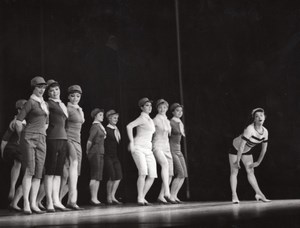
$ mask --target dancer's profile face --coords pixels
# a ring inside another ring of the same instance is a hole
[[[263,125],[264,122],[266,117],[265,116],[264,112],[256,112],[254,115],[254,124],[258,124]]]
[[[174,117],[181,118],[183,114],[183,108],[181,107],[176,107],[178,108],[174,109],[173,114]]]
[[[142,111],[148,114],[150,114],[152,110],[152,103],[151,102],[147,102],[144,106],[141,107]]]
[[[33,94],[34,94],[38,97],[42,97],[45,91],[46,87],[45,85],[38,85],[34,87]]]
[[[100,122],[103,122],[104,115],[103,112],[100,112],[96,115],[95,120],[96,120]]]
[[[81,96],[81,94],[77,92],[69,94],[68,98],[71,104],[76,105],[80,102]]]
[[[50,87],[48,91],[49,98],[55,99],[59,99],[60,97],[60,90],[59,86],[53,86],[55,87]]]
[[[157,109],[159,114],[164,114],[162,115],[166,114],[167,110],[168,110],[168,106],[164,103],[163,103],[161,104],[157,107]]]

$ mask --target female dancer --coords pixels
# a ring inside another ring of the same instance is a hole
[[[86,151],[87,155],[90,165],[90,171],[91,179],[89,185],[91,197],[90,204],[96,206],[103,204],[98,200],[98,192],[101,180],[103,176],[104,156],[104,140],[106,136],[106,131],[102,124],[104,116],[104,110],[102,109],[96,108],[91,112],[91,116],[94,121],[91,127],[89,137],[87,142]]]
[[[31,80],[31,85],[33,88],[33,93],[20,112],[17,116],[16,125],[16,131],[20,137],[21,130],[22,134],[20,140],[20,144],[23,154],[22,161],[25,171],[22,183],[23,189],[23,209],[25,214],[32,214],[32,212],[39,213],[44,213],[37,207],[36,200],[40,184],[40,180],[42,177],[46,154],[46,137],[47,121],[49,113],[47,105],[42,98],[45,91],[46,85],[44,78],[38,76]],[[26,126],[23,131],[22,130],[22,121],[26,119]],[[29,193],[30,195],[30,203],[29,200]]]
[[[179,119],[182,117],[183,113],[183,106],[178,103],[175,103],[171,105],[170,109],[173,115],[172,119],[170,121],[171,126],[172,130],[171,131],[171,135],[169,139],[170,141],[170,146],[173,159],[174,167],[174,172],[176,176],[173,180],[171,187],[171,196],[170,198],[178,203],[179,203],[183,202],[178,199],[177,195],[183,184],[186,177],[188,177],[187,169],[185,159],[181,151],[181,137],[184,136],[185,138],[184,126],[181,120]]]
[[[109,123],[106,128],[107,136],[105,140],[105,151],[104,162],[108,175],[109,179],[107,183],[107,204],[123,204],[114,197],[118,188],[120,181],[122,178],[122,171],[120,162],[117,153],[118,149],[118,145],[121,139],[120,133],[116,125],[118,121],[119,114],[114,110],[109,110],[106,114]]]
[[[270,200],[266,199],[265,195],[261,191],[258,185],[256,178],[254,174],[254,168],[259,166],[263,159],[267,149],[268,135],[268,131],[263,125],[266,117],[263,108],[257,108],[251,111],[252,123],[247,126],[242,134],[233,140],[233,146],[229,152],[229,160],[231,169],[230,182],[232,193],[232,203],[239,203],[239,201],[236,190],[237,186],[237,178],[238,172],[240,168],[240,161],[241,159],[246,169],[247,173],[248,180],[254,190],[256,194],[255,196],[256,200],[260,200],[264,202],[269,202]],[[251,148],[261,143],[262,147],[258,160],[254,163]]]
[[[169,138],[168,138],[171,133],[171,126],[169,121],[167,118],[166,113],[168,109],[168,102],[163,99],[159,99],[156,104],[156,106],[158,113],[153,120],[156,128],[155,133],[153,139],[153,149],[154,155],[157,161],[161,167],[161,172],[162,184],[160,193],[157,200],[160,203],[164,204],[168,204],[168,202],[176,204],[176,202],[170,199],[170,190],[169,185],[172,179],[173,173],[173,161],[172,156],[170,151]]]
[[[64,211],[67,210],[61,202],[59,198],[59,194],[61,181],[61,177],[63,174],[63,169],[66,157],[68,147],[67,142],[67,134],[65,128],[65,123],[68,116],[67,108],[64,104],[60,99],[60,87],[57,81],[51,79],[47,81],[47,87],[49,99],[47,101],[49,109],[49,126],[47,130],[47,152],[45,166],[45,187],[47,206],[46,208],[48,212],[53,212],[56,210]]]
[[[136,119],[127,125],[127,132],[129,140],[129,149],[131,153],[137,167],[139,174],[137,181],[137,190],[138,194],[137,201],[139,206],[150,205],[145,198],[146,195],[152,185],[154,180],[157,176],[156,163],[152,150],[152,137],[155,131],[155,127],[153,121],[149,115],[152,110],[152,102],[147,98],[143,98],[139,100],[138,104],[142,111],[140,116]],[[133,128],[137,127],[137,132],[135,137],[133,137]]]
[[[15,211],[21,211],[17,204],[22,195],[22,188],[21,186],[16,190],[15,186],[19,177],[21,167],[22,155],[21,149],[19,145],[19,140],[18,135],[16,131],[16,127],[15,123],[16,121],[16,117],[12,120],[9,126],[2,139],[1,146],[1,158],[13,161],[13,165],[11,169],[10,178],[11,176],[10,188],[8,198],[11,202],[9,208]],[[19,114],[24,105],[28,100],[21,99],[16,102],[16,107],[18,114]],[[23,129],[25,126],[27,121],[23,120]]]
[[[68,117],[66,125],[66,129],[68,140],[69,163],[70,162],[68,177],[69,175],[68,185],[69,183],[69,192],[67,206],[68,208],[76,210],[82,209],[77,205],[77,186],[78,176],[80,175],[81,169],[82,152],[81,143],[81,133],[80,135],[82,125],[84,122],[84,114],[81,107],[78,104],[81,98],[82,90],[79,85],[73,85],[68,88],[68,92],[69,96],[68,97],[69,101],[67,107],[69,117]]]

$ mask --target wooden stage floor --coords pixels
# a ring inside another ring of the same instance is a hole
[[[96,207],[86,206],[85,210],[51,213],[39,215],[35,214],[31,215],[24,215],[20,213],[14,213],[4,210],[0,210],[0,227],[69,227],[67,228],[88,227],[119,228],[119,227],[142,228],[167,227],[222,227],[239,228],[262,227],[266,228],[281,227],[288,228],[295,227],[300,227],[300,200],[294,199],[292,200],[274,200],[269,203],[265,203],[253,201],[243,201],[239,204],[232,204],[229,202],[187,202],[183,204],[169,205],[161,205],[155,204],[152,206],[137,206],[134,204],[126,204],[119,206],[104,206]]]

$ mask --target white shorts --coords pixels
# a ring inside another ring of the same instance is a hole
[[[153,178],[157,178],[157,172],[156,161],[152,151],[151,150],[151,149],[146,148],[136,145],[135,147],[135,151],[131,153],[138,170],[140,176],[141,175],[148,175],[148,176]]]

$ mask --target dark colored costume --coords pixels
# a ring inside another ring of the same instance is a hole
[[[6,147],[5,145],[3,156],[5,160],[12,161],[17,160],[15,161],[21,162],[22,160],[22,156],[21,149],[18,143],[18,139],[19,139],[18,135],[15,129],[15,126],[16,116],[15,119],[11,121],[10,127],[7,129],[2,139],[2,140],[7,142]],[[23,122],[23,127],[24,129],[25,125]]]
[[[52,100],[48,100],[49,114],[49,126],[47,130],[47,136],[46,140],[47,144],[47,152],[45,166],[45,174],[50,175],[63,176],[63,169],[65,162],[66,156],[68,149],[67,140],[67,136],[65,128],[65,125],[67,117],[60,106],[59,103]]]
[[[108,176],[109,179],[113,181],[122,179],[122,171],[120,162],[117,154],[118,150],[119,141],[116,139],[115,130],[118,130],[116,129],[112,129],[111,127],[107,126],[106,128],[107,136],[105,140],[105,154],[104,158],[105,164],[105,168],[107,172]]]
[[[106,135],[106,133],[101,127],[100,123],[96,122],[94,122],[91,127],[88,142],[89,140],[92,144],[89,151],[87,156],[90,164],[90,176],[92,180],[94,180],[101,181],[103,177],[104,157],[104,139]]]
[[[181,151],[181,143],[180,145],[182,135],[180,131],[179,122],[177,122],[172,119],[170,120],[171,128],[171,135],[169,139],[171,152],[173,157],[174,169],[174,173],[177,177],[182,178],[188,177],[187,169],[185,160],[184,156]]]
[[[22,166],[24,170],[27,168],[30,175],[34,176],[36,178],[41,179],[42,177],[45,162],[46,152],[46,125],[48,122],[48,109],[45,104],[43,100],[36,97],[37,96],[32,95],[26,103],[20,112],[17,116],[17,120],[21,121],[26,120],[26,126],[23,130],[21,134],[20,146],[23,154],[22,159]]]

